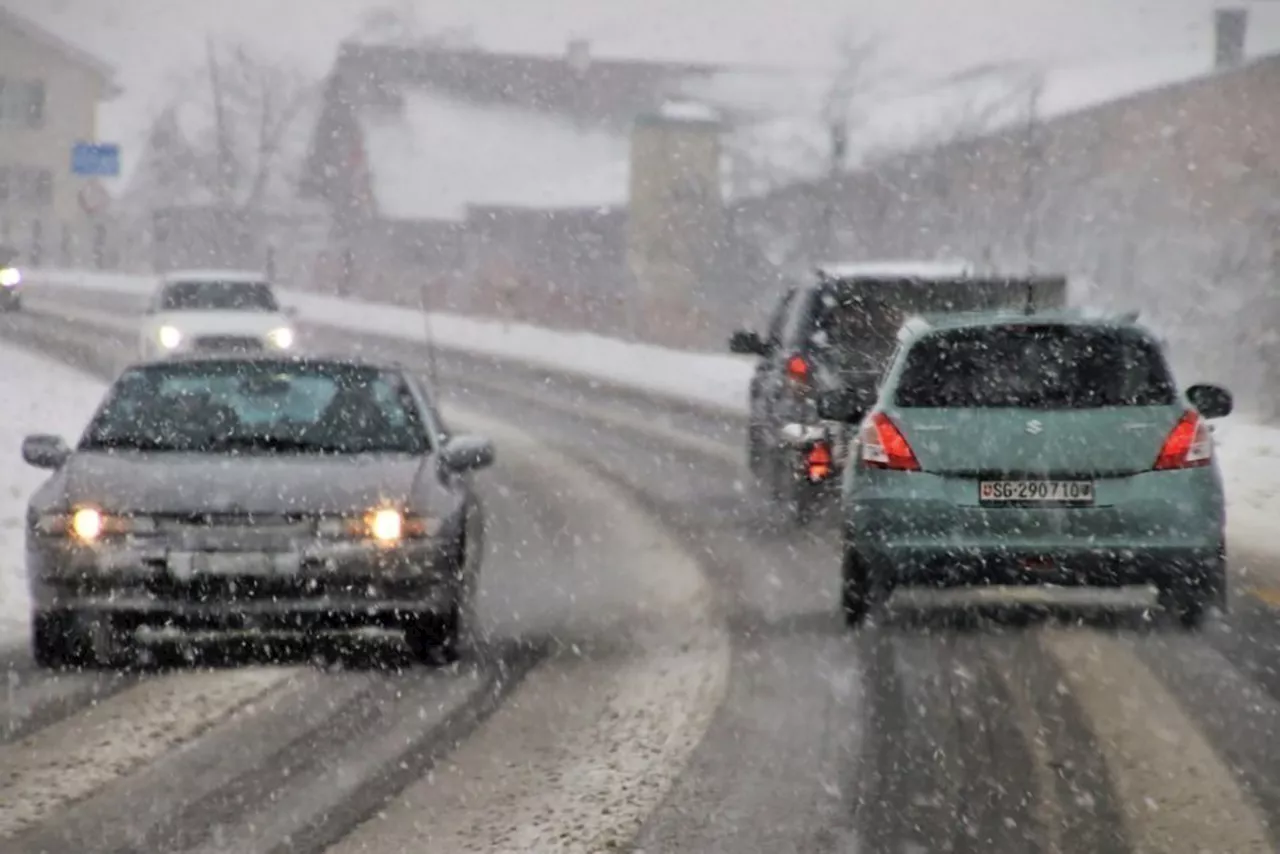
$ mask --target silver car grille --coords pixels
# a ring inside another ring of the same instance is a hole
[[[315,537],[315,520],[281,515],[217,514],[192,514],[181,516],[164,516],[155,518],[157,538],[170,547],[196,551],[288,551],[298,543]]]

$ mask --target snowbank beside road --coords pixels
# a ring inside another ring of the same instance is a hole
[[[47,477],[49,473],[28,466],[21,461],[20,450],[23,437],[33,433],[58,433],[71,442],[78,436],[100,400],[104,389],[103,384],[70,369],[15,348],[0,343],[0,402],[6,413],[0,421],[0,458],[7,476],[0,494],[0,646],[26,642],[29,611],[24,569],[23,532],[27,499]]]
[[[755,360],[731,355],[680,351],[590,334],[558,331],[528,325],[441,314],[429,315],[399,306],[354,301],[288,290],[281,298],[298,308],[301,319],[317,324],[416,341],[425,341],[428,324],[435,343],[441,348],[494,356],[584,376],[738,414],[746,412],[748,383]],[[1280,518],[1280,430],[1230,418],[1219,424],[1216,431],[1230,506],[1229,517],[1233,537],[1245,543],[1271,544],[1276,538],[1274,519]],[[55,271],[32,271],[33,288],[40,282],[133,295],[151,294],[155,280],[149,277]]]
[[[441,313],[427,314],[402,306],[358,301],[281,289],[280,300],[298,309],[300,319],[316,324],[422,342],[430,335],[436,346],[445,349],[502,358],[613,383],[739,414],[746,410],[746,388],[755,360],[728,354],[682,351],[587,333],[552,330],[536,326]],[[139,296],[152,294],[156,285],[154,277],[34,269],[28,276],[31,289],[36,290],[41,283]]]

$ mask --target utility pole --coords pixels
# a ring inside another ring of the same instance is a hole
[[[1044,153],[1042,136],[1040,132],[1038,110],[1041,87],[1038,80],[1029,92],[1026,129],[1022,147],[1024,160],[1021,198],[1023,246],[1024,258],[1031,272],[1035,272],[1037,251],[1039,240],[1039,220],[1041,212],[1038,208],[1036,194],[1038,179],[1042,170]]]
[[[216,182],[215,191],[218,198],[219,206],[225,209],[229,208],[229,186],[231,175],[231,156],[226,124],[225,106],[218,58],[212,36],[206,36],[206,50],[214,114],[216,150]]]

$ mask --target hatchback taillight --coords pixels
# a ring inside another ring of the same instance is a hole
[[[1172,470],[1208,466],[1212,459],[1212,435],[1206,422],[1197,412],[1189,411],[1184,414],[1167,437],[1156,459],[1154,466],[1154,470]]]
[[[885,413],[875,412],[870,415],[865,422],[859,439],[861,463],[866,467],[905,471],[919,471],[921,467],[909,443],[898,427]]]

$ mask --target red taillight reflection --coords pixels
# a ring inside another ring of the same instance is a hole
[[[900,430],[887,415],[881,412],[876,412],[869,417],[863,428],[860,439],[862,464],[867,467],[906,471],[919,471],[921,467],[910,445]]]
[[[1156,459],[1154,466],[1154,470],[1172,470],[1199,467],[1209,465],[1212,459],[1212,436],[1206,423],[1196,412],[1192,411],[1184,414],[1167,437]]]

